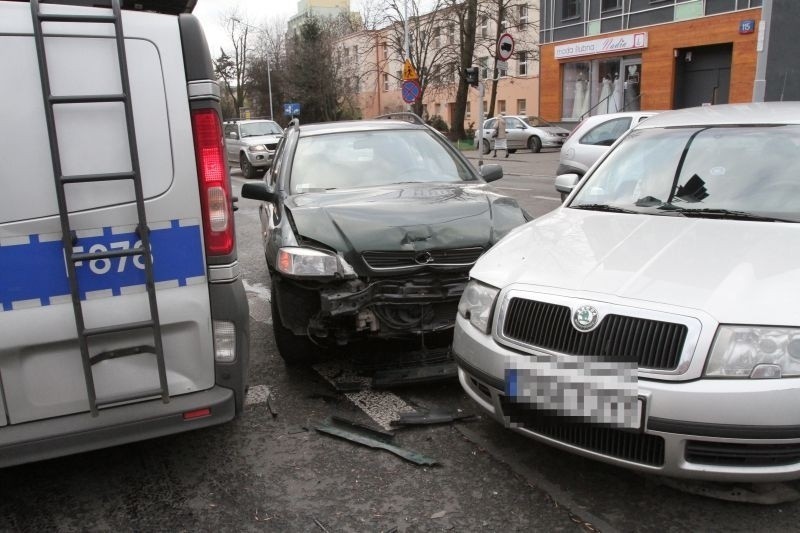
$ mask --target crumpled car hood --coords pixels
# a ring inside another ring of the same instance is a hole
[[[603,213],[561,208],[515,231],[481,258],[470,273],[474,277],[501,289],[513,283],[570,292],[587,298],[636,300],[702,310],[722,323],[747,324],[800,325],[800,311],[794,301],[800,290],[800,248],[793,245],[800,236],[800,224],[794,224]]]
[[[521,210],[513,199],[492,193],[484,184],[412,184],[306,193],[291,197],[285,202],[300,236],[317,241],[346,254],[367,251],[419,251],[480,246],[487,248],[504,236],[512,229],[525,221]]]

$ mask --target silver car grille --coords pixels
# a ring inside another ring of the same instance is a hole
[[[510,299],[501,328],[503,337],[532,347],[570,355],[602,357],[610,361],[638,362],[639,368],[659,370],[673,370],[678,367],[688,331],[686,325],[649,319],[613,314],[605,315],[594,330],[586,332],[579,331],[572,325],[570,308],[562,305],[515,297]]]

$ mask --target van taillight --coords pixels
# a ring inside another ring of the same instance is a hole
[[[226,255],[233,251],[234,243],[234,226],[232,213],[230,184],[227,175],[224,141],[219,117],[215,109],[197,109],[192,111],[192,122],[202,209],[204,236],[206,254],[211,256]]]

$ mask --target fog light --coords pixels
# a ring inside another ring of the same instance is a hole
[[[213,320],[213,327],[215,354],[215,359],[217,362],[228,363],[233,362],[236,357],[236,331],[233,322]]]

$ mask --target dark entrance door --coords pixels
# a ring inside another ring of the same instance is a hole
[[[675,108],[693,107],[705,104],[719,104],[728,103],[730,84],[730,75],[732,56],[732,44],[726,44],[689,48],[678,50],[676,59],[675,96]]]

